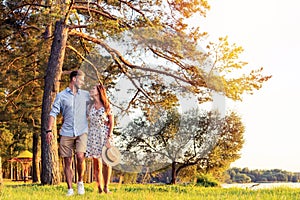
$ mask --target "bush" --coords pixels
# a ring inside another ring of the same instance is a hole
[[[132,184],[136,183],[137,177],[137,173],[125,173],[124,175],[124,179],[123,183],[126,184]]]
[[[197,184],[198,186],[211,187],[218,187],[220,184],[219,183],[212,175],[208,174],[201,174],[197,176]]]

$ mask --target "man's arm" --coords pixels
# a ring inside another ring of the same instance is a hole
[[[52,128],[55,118],[51,115],[50,115],[48,119],[48,127],[46,131],[46,139],[48,144],[50,144],[51,141],[53,137]]]
[[[46,132],[46,139],[48,144],[50,144],[51,141],[53,137],[52,128],[54,121],[56,117],[60,112],[60,95],[58,94],[55,99],[54,104],[53,102],[52,108],[50,112],[48,120],[48,124]]]

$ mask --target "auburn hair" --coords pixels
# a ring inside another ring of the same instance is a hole
[[[98,91],[101,103],[102,103],[104,107],[107,114],[110,113],[110,106],[109,101],[107,97],[106,89],[105,88],[102,84],[98,84],[96,87]]]

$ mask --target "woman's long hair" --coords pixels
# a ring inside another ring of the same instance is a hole
[[[100,85],[97,85],[97,88],[99,95],[100,100],[104,107],[107,114],[111,113],[110,112],[110,106],[109,101],[107,97],[106,90],[102,84],[98,84]]]

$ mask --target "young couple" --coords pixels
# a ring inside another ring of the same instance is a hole
[[[75,149],[76,153],[78,178],[77,189],[77,193],[81,195],[85,194],[83,179],[85,168],[85,157],[93,158],[94,170],[94,174],[97,184],[99,193],[109,193],[108,185],[110,181],[111,172],[112,170],[108,163],[103,162],[102,153],[102,148],[105,146],[109,148],[114,125],[114,119],[104,86],[100,84],[95,86],[89,92],[80,89],[84,83],[85,74],[79,70],[77,71],[72,71],[70,75],[70,82],[68,87],[57,95],[52,107],[48,121],[48,128],[46,131],[47,142],[50,143],[53,137],[52,131],[52,127],[57,114],[62,113],[63,119],[63,124],[60,131],[60,154],[64,160],[64,171],[68,187],[67,197],[74,194],[72,186],[73,171],[71,167],[73,151]],[[102,187],[102,182],[104,182],[104,187]]]

